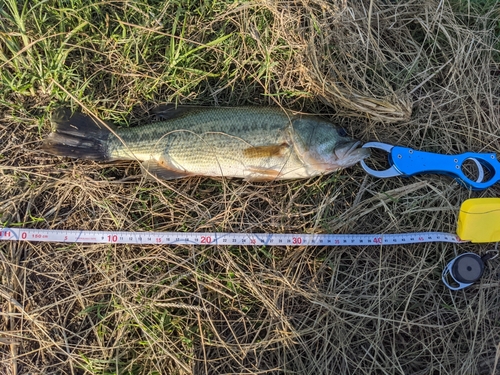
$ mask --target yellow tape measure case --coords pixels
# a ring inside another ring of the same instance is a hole
[[[460,209],[457,228],[457,234],[463,241],[470,241],[474,243],[500,242],[500,198],[473,198],[463,202]]]

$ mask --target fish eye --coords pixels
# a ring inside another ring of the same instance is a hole
[[[347,131],[343,128],[339,128],[337,131],[339,136],[343,137],[347,136]]]

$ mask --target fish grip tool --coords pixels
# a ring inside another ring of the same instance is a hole
[[[360,163],[363,169],[370,175],[381,178],[385,178],[399,176],[408,177],[420,174],[442,174],[450,176],[454,178],[464,186],[473,190],[482,190],[490,187],[500,180],[500,162],[498,161],[495,153],[481,153],[469,152],[453,155],[447,155],[416,150],[406,147],[398,146],[377,142],[368,142],[361,147],[366,148],[372,148],[386,151],[388,155],[389,168],[385,170],[375,170],[369,167],[363,159]],[[473,179],[467,176],[463,170],[464,166],[467,161],[473,162],[477,169],[477,178]]]

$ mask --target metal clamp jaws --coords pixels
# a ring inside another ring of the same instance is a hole
[[[455,178],[465,186],[474,190],[481,190],[491,186],[500,180],[500,164],[497,159],[495,153],[478,153],[468,152],[456,155],[446,155],[414,150],[410,148],[392,145],[376,142],[370,142],[363,145],[363,148],[375,148],[388,152],[389,163],[390,167],[386,170],[378,171],[367,166],[364,160],[361,161],[361,165],[366,172],[376,177],[383,178],[398,176],[403,176],[407,177],[419,174],[429,173],[450,175]],[[468,160],[474,162],[477,168],[478,174],[475,181],[465,175],[462,169],[463,163]],[[485,169],[489,173],[485,182]]]
[[[363,169],[369,174],[376,177],[381,178],[387,178],[391,177],[400,176],[404,174],[397,169],[393,163],[392,164],[391,159],[389,156],[389,161],[391,162],[391,166],[388,169],[380,171],[372,169],[373,168],[368,167],[364,159],[361,160],[360,163]],[[368,142],[361,147],[364,148],[374,148],[386,151],[391,154],[392,149],[396,146],[392,145],[378,142]]]

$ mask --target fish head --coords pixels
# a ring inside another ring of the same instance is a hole
[[[328,173],[355,165],[362,160],[370,155],[369,149],[359,147],[362,143],[347,136],[343,129],[334,127],[330,123],[324,122],[308,125],[307,127],[305,123],[294,124],[295,136],[295,146],[298,153],[302,160],[310,167],[320,173]]]
[[[326,172],[334,171],[352,166],[359,162],[370,155],[369,149],[358,147],[362,144],[360,142],[346,137],[333,141],[326,141],[322,144],[319,144],[309,149],[308,155],[312,160],[314,165],[322,169]]]

